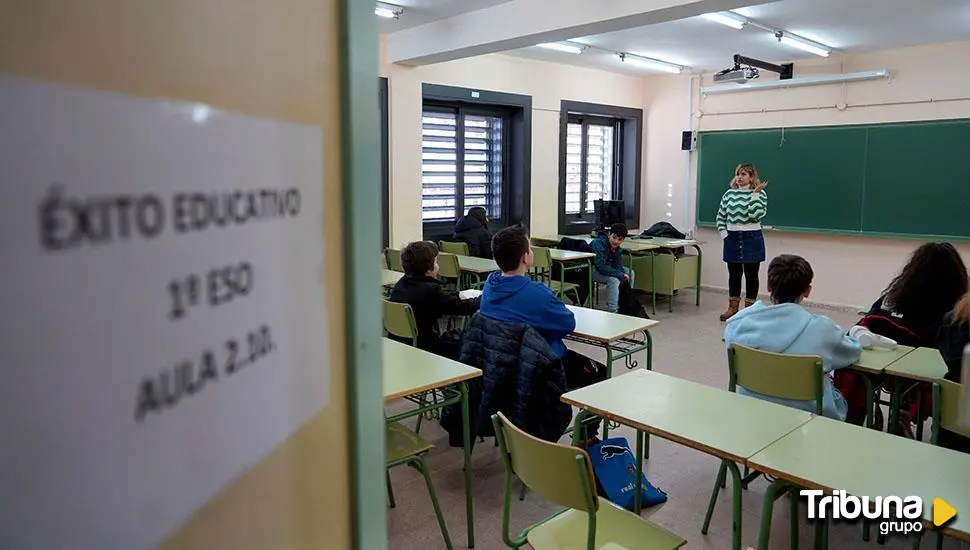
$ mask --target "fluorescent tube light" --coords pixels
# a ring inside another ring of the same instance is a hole
[[[379,17],[392,19],[400,17],[404,10],[400,7],[389,4],[378,3],[375,8],[375,15]]]
[[[680,74],[685,67],[667,62],[626,53],[619,53],[618,56],[621,62],[636,67],[662,71],[673,74]]]
[[[744,17],[729,11],[725,12],[715,12],[703,14],[701,17],[717,23],[731,27],[740,31],[747,24],[747,20]]]
[[[888,69],[875,70],[841,74],[815,75],[785,80],[763,81],[741,84],[723,84],[708,86],[703,86],[700,90],[702,94],[709,94],[732,93],[762,90],[781,89],[795,87],[818,85],[823,85],[881,79],[887,78],[891,75]]]
[[[832,50],[830,48],[803,38],[783,32],[780,32],[777,36],[779,42],[788,46],[823,57],[828,57]]]
[[[573,54],[581,54],[586,47],[569,43],[551,42],[553,43],[543,43],[537,44],[538,47]]]

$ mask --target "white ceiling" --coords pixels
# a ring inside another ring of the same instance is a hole
[[[780,28],[835,48],[837,53],[860,53],[925,44],[970,40],[970,0],[783,0],[735,11],[772,27]],[[515,56],[610,70],[636,75],[663,74],[647,69],[624,67],[612,52],[622,51],[668,61],[700,70],[719,70],[729,66],[734,53],[778,63],[819,57],[780,44],[766,31],[749,26],[741,31],[698,17],[685,19],[601,35],[578,38],[574,41],[610,50],[605,52],[588,49],[580,55],[552,51],[534,47],[507,52]],[[385,33],[502,3],[509,0],[398,0],[408,10],[400,20],[387,22],[394,28],[381,28]]]
[[[392,0],[383,3],[404,8],[404,13],[399,19],[380,19],[380,32],[389,33],[438,20],[446,19],[460,14],[479,10],[510,1],[511,0]]]

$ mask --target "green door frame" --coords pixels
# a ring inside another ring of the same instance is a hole
[[[385,495],[385,458],[383,410],[381,318],[378,252],[381,248],[380,203],[380,179],[379,166],[373,162],[373,151],[380,151],[380,124],[375,106],[378,98],[378,34],[373,2],[357,0],[339,0],[340,21],[342,176],[345,302],[350,484],[352,531],[352,548],[359,550],[385,550],[387,545]]]

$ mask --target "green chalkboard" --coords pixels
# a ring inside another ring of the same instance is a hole
[[[768,181],[768,213],[763,223],[782,230],[843,234],[948,238],[956,240],[970,240],[970,119],[913,123],[705,132],[699,135],[697,222],[702,226],[713,226],[721,195],[727,187],[737,164],[748,162],[757,165],[762,180]]]

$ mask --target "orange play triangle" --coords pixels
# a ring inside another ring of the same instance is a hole
[[[937,497],[933,500],[933,524],[938,527],[941,526],[956,516],[957,510],[941,498]]]

